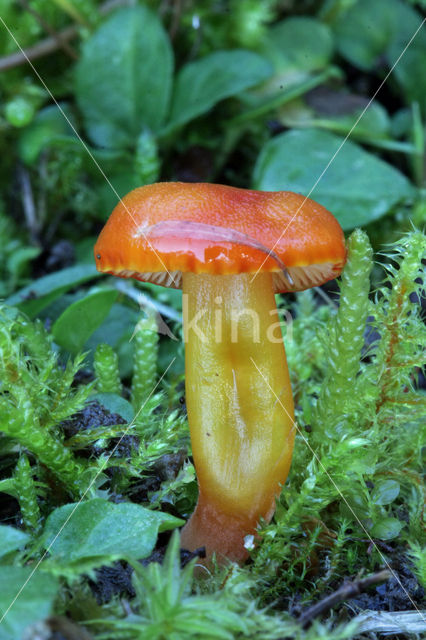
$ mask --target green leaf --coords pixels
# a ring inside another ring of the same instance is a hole
[[[2,480],[0,480],[0,492],[2,493],[6,493],[12,496],[17,499],[17,492],[16,483],[14,478],[10,477],[11,478],[6,478]]]
[[[30,538],[28,534],[22,531],[11,526],[0,525],[0,556],[4,556],[10,552],[22,548]]]
[[[379,62],[380,57],[384,54],[394,36],[395,23],[392,8],[392,0],[360,0],[350,5],[346,11],[342,11],[334,26],[335,30],[337,48],[342,56],[356,66],[364,70],[373,69]]]
[[[100,211],[99,216],[100,219],[106,221],[114,207],[116,206],[119,198],[123,198],[127,193],[140,186],[140,181],[135,173],[133,164],[125,160],[117,163],[116,169],[108,174],[108,183],[103,180],[99,185],[98,189],[99,203],[99,207]]]
[[[126,400],[117,394],[113,393],[97,393],[92,395],[88,398],[88,402],[96,401],[103,405],[106,409],[112,413],[117,414],[130,423],[134,416],[134,410],[131,404]]]
[[[123,304],[115,303],[112,307],[107,317],[100,327],[95,331],[89,339],[85,348],[94,352],[98,344],[103,342],[112,346],[118,354],[119,360],[119,368],[121,378],[130,377],[133,369],[132,358],[133,360],[133,345],[130,340],[135,326],[140,318],[140,313],[134,309]]]
[[[244,90],[257,84],[269,77],[272,72],[272,68],[266,59],[252,52],[243,50],[234,50],[232,51],[219,51],[184,66],[179,73],[176,80],[173,96],[169,129],[185,123],[205,113],[221,100],[236,95]]]
[[[388,517],[386,518],[382,518],[379,522],[375,523],[370,532],[370,533],[373,538],[378,538],[384,540],[389,540],[394,538],[398,536],[404,524],[397,519],[392,517]]]
[[[95,330],[103,323],[118,295],[117,289],[105,289],[87,295],[82,299],[75,302],[68,307],[59,317],[52,326],[52,334],[56,343],[73,354],[77,354],[83,347],[86,342]]]
[[[335,25],[337,48],[342,56],[356,66],[364,70],[383,67],[384,63],[390,68],[397,60],[421,23],[423,18],[415,9],[398,0],[360,0],[341,13]],[[405,93],[407,102],[417,100],[426,112],[426,75],[424,71],[426,64],[426,31],[421,29],[395,67],[390,80],[396,79]]]
[[[139,559],[147,557],[152,551],[155,545],[158,533],[182,525],[183,521],[168,514],[149,510],[137,504],[129,503],[114,504],[100,498],[94,498],[83,503],[69,504],[57,509],[48,517],[42,537],[44,547],[49,549],[50,558],[45,564],[53,570],[62,573],[71,573],[79,570],[83,565],[85,570],[119,559]]]
[[[58,149],[67,154],[70,158],[81,158],[82,162],[82,167],[102,185],[106,184],[113,194],[114,193],[107,181],[106,183],[102,172],[106,175],[109,182],[111,182],[111,174],[117,171],[117,166],[123,170],[133,166],[133,156],[130,151],[123,149],[102,149],[91,146],[86,143],[84,147],[80,141],[76,136],[72,137],[63,135],[58,135],[53,137],[49,141],[49,147],[54,150]],[[117,201],[117,195],[115,197]]]
[[[100,342],[105,342],[110,345],[118,352],[121,346],[125,345],[128,349],[128,355],[132,360],[133,350],[133,345],[129,343],[131,338],[136,324],[140,319],[140,312],[126,305],[117,302],[112,308],[108,316],[99,328],[93,334],[89,339],[86,348],[94,351]],[[126,377],[120,367],[121,377]],[[131,374],[129,369],[127,375]]]
[[[407,103],[418,101],[425,116],[426,114],[426,29],[422,27],[394,68],[393,74],[404,91]],[[390,66],[394,65],[402,52],[422,22],[422,16],[411,7],[404,3],[393,0],[392,4],[397,28],[387,52]]]
[[[343,517],[351,521],[363,520],[369,517],[370,511],[367,500],[363,493],[361,488],[355,486],[350,488],[348,487],[344,496],[345,500],[340,502],[340,512]]]
[[[89,137],[95,144],[112,148],[134,146],[138,136],[146,126],[156,132],[163,123],[168,107],[171,88],[173,65],[173,54],[168,36],[157,16],[144,6],[136,6],[115,11],[86,42],[77,68],[75,89],[78,103],[84,116]]]
[[[87,281],[101,276],[94,265],[77,265],[53,273],[38,279],[33,282],[11,296],[6,300],[6,304],[12,306],[17,306],[31,318],[35,317],[38,313],[66,291],[74,287]]]
[[[285,132],[267,142],[260,154],[254,169],[253,183],[254,189],[269,190],[288,190],[308,195],[331,211],[345,230],[366,224],[383,216],[399,203],[413,196],[414,190],[407,179],[397,170],[351,141],[346,141],[340,149],[343,139],[323,131],[308,129]],[[334,160],[323,174],[328,164],[336,153]],[[318,184],[313,188],[319,178]]]
[[[278,72],[288,71],[292,69],[298,72],[306,72],[320,70],[326,67],[330,61],[333,51],[333,37],[329,27],[315,19],[306,17],[292,17],[278,23],[269,29],[260,52],[273,63]]]
[[[61,110],[55,105],[48,106],[38,112],[32,123],[21,132],[18,145],[20,157],[26,163],[30,165],[36,161],[42,149],[46,147],[51,141],[59,136],[75,136],[74,132],[68,123],[66,117],[73,123],[73,115],[68,104],[60,104]],[[61,112],[65,112],[66,118]]]
[[[361,96],[343,91],[336,91],[328,87],[322,86],[306,94],[302,99],[292,101],[281,108],[278,114],[279,121],[287,127],[292,128],[306,127],[326,129],[339,135],[346,135],[352,128],[368,103],[367,99]],[[390,129],[390,119],[384,107],[374,100],[351,133],[351,139],[360,139],[369,142],[377,138],[383,139],[388,137]]]
[[[376,483],[371,495],[371,498],[374,503],[378,505],[386,505],[392,503],[399,494],[400,490],[400,485],[396,480],[388,479],[381,482]]]
[[[20,277],[25,270],[29,262],[35,258],[41,253],[41,249],[38,247],[27,246],[16,249],[14,253],[10,257],[8,263],[8,267],[11,273],[16,279]]]
[[[53,603],[58,590],[58,580],[54,577],[37,571],[30,577],[32,571],[31,567],[2,566],[0,570],[0,617],[2,621],[0,625],[0,640],[16,640],[22,637],[25,628],[29,625],[46,618],[52,613]],[[12,608],[8,609],[13,602]],[[7,610],[7,614],[3,617]]]

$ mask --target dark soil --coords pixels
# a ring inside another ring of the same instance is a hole
[[[82,410],[61,423],[60,426],[68,440],[80,432],[89,430],[97,427],[119,425],[128,423],[119,415],[111,412],[98,402],[91,402],[85,406]],[[107,445],[96,443],[91,446],[78,451],[81,456],[88,457],[91,455],[100,456],[100,455],[114,450],[114,456],[127,458],[130,457],[132,450],[137,448],[139,441],[137,437],[132,435],[125,435],[120,438],[113,438],[109,440]]]
[[[127,563],[121,562],[116,562],[109,566],[104,566],[95,570],[96,580],[89,580],[89,585],[98,603],[103,604],[108,602],[115,596],[119,595],[131,598],[136,595],[132,583],[132,579],[133,569]],[[193,552],[183,549],[180,552],[180,559],[182,568],[195,558],[201,558],[205,557],[205,550],[202,548]],[[158,548],[147,558],[140,561],[144,567],[153,562],[162,563],[167,549],[167,545]]]
[[[416,608],[422,608],[426,603],[425,596],[425,592],[412,572],[406,560],[402,557],[390,565],[394,574],[388,581],[375,587],[371,592],[362,594],[350,601],[352,606],[358,613],[364,610],[385,611],[407,611]]]

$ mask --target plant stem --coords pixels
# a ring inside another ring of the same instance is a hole
[[[191,549],[206,545],[208,559],[212,552],[240,562],[248,555],[244,545],[244,536],[254,533],[260,518],[269,521],[275,509],[275,500],[287,476],[291,461],[294,438],[293,402],[285,355],[272,286],[272,273],[258,274],[252,282],[252,274],[226,275],[183,274],[183,307],[186,350],[186,399],[194,460],[197,472],[200,493],[197,508],[182,534],[182,544]],[[261,377],[252,362],[263,372]],[[284,411],[277,397],[288,410]]]

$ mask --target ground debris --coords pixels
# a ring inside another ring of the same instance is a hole
[[[389,580],[392,574],[387,570],[383,570],[365,578],[344,583],[341,587],[304,611],[299,618],[300,625],[304,628],[308,628],[314,619],[330,610],[336,605],[358,595],[371,586],[381,582]]]
[[[98,427],[105,427],[124,424],[127,424],[126,420],[116,413],[112,413],[97,401],[88,403],[81,411],[76,413],[68,419],[61,422],[60,426],[69,441],[74,442],[79,433],[89,431]],[[134,435],[127,434],[117,438],[110,438],[106,441],[102,439],[95,441],[91,445],[80,448],[76,445],[75,449],[83,456],[93,455],[96,457],[114,450],[114,457],[130,458],[133,449],[137,449],[140,440]]]
[[[392,574],[387,582],[377,586],[373,593],[363,593],[351,600],[351,605],[357,613],[367,610],[380,611],[408,611],[413,609],[425,599],[425,592],[408,566],[401,558],[397,567],[392,566]]]
[[[60,426],[67,438],[71,438],[81,431],[83,431],[101,426],[110,426],[118,424],[126,424],[126,421],[119,415],[111,412],[98,402],[94,401],[89,403],[81,410],[66,420],[62,421]]]
[[[422,611],[395,611],[391,612],[379,611],[366,611],[354,619],[361,624],[357,631],[360,633],[380,633],[385,635],[404,634],[415,634],[419,636],[426,633],[426,610]]]

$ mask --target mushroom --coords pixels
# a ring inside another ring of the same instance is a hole
[[[98,270],[115,275],[182,289],[185,350],[186,398],[193,454],[199,487],[198,503],[182,534],[182,545],[192,550],[205,545],[208,562],[214,552],[220,563],[225,559],[241,562],[248,556],[246,536],[255,536],[259,521],[269,522],[275,510],[275,501],[289,472],[295,433],[292,393],[274,293],[297,291],[322,284],[340,274],[346,257],[343,233],[337,221],[324,207],[301,195],[289,192],[263,192],[205,183],[158,183],[134,189],[115,208],[100,235],[94,250]]]

